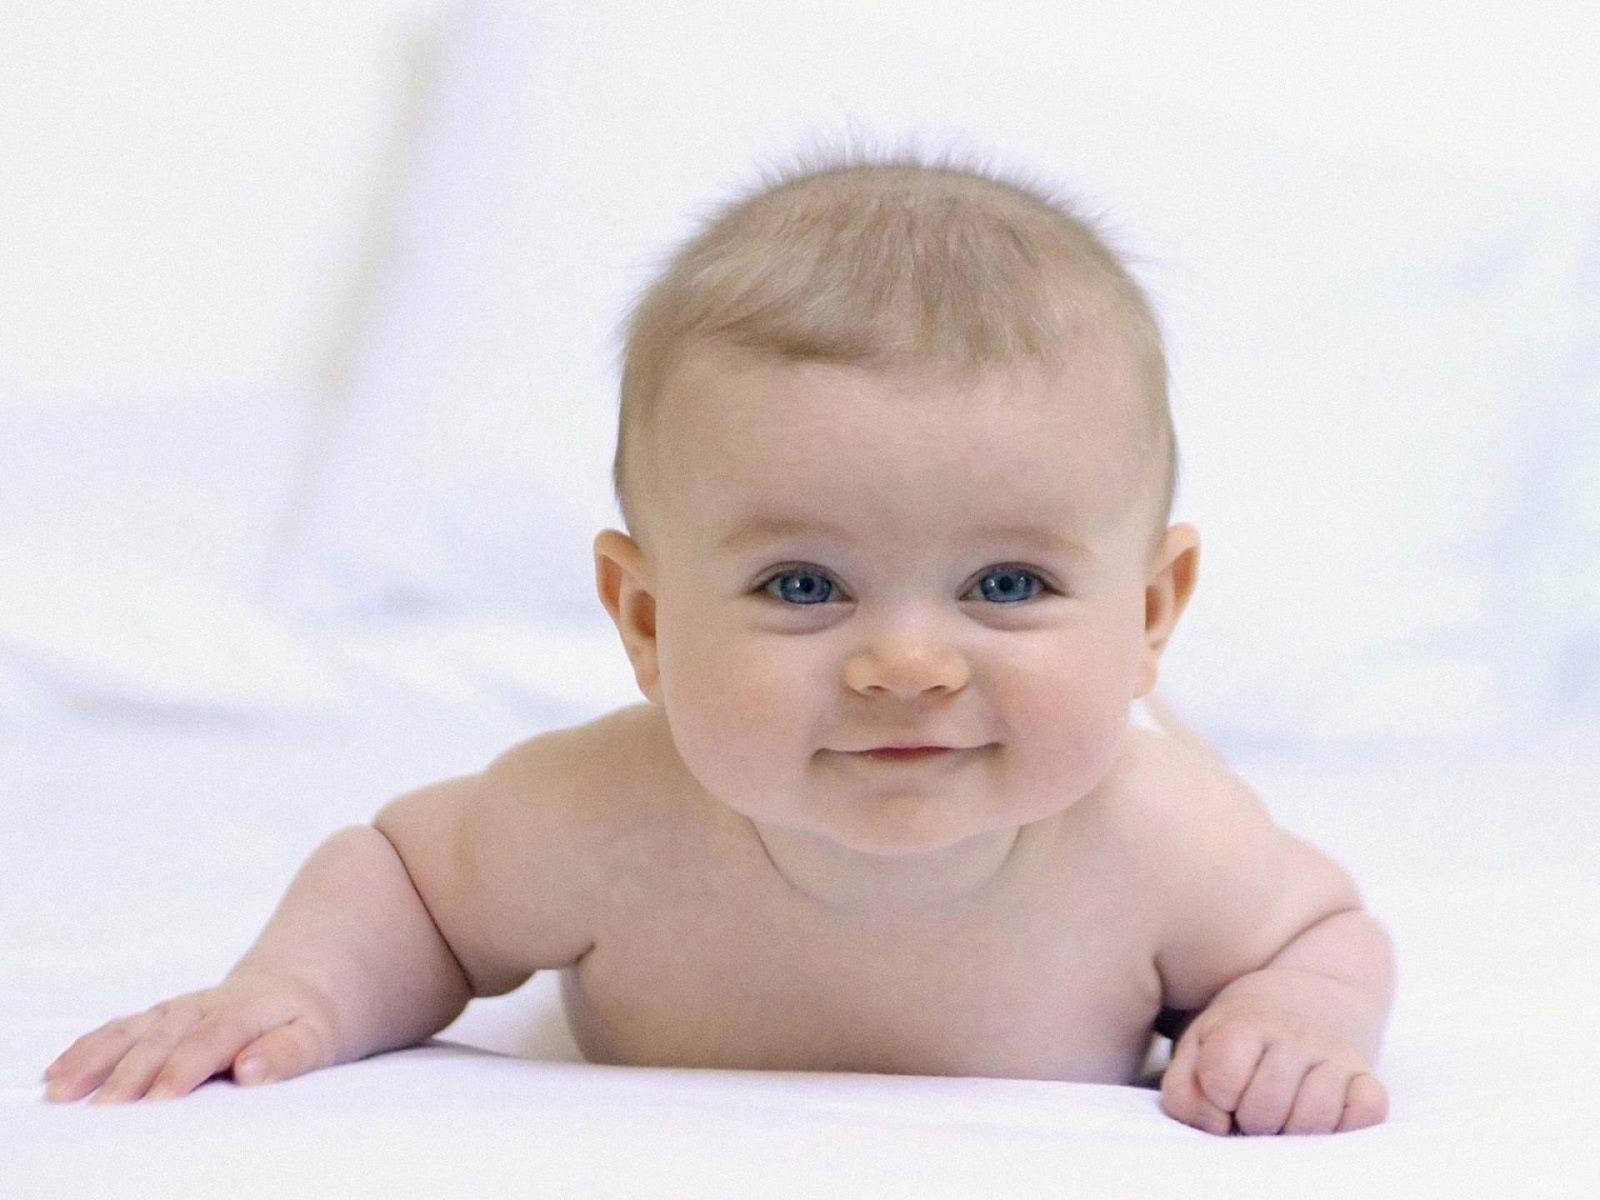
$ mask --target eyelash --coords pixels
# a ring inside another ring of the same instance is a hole
[[[762,582],[755,587],[754,591],[766,594],[779,603],[787,607],[811,607],[826,604],[828,600],[819,601],[812,605],[787,603],[780,595],[773,594],[770,590],[773,584],[787,576],[796,575],[814,575],[825,579],[831,588],[843,591],[827,572],[819,568],[802,564],[793,564],[779,568],[768,574]],[[993,607],[1010,607],[1030,601],[1049,593],[1060,594],[1060,589],[1056,588],[1042,573],[1019,564],[1000,564],[985,568],[972,587],[979,587],[983,578],[993,574],[1010,573],[1025,575],[1034,579],[1040,585],[1032,595],[1020,600],[1007,602],[993,602]]]

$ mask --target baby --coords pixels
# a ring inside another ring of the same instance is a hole
[[[604,530],[593,543],[597,585],[647,702],[521,742],[479,772],[409,792],[324,843],[303,866],[258,941],[219,985],[112,1022],[76,1041],[45,1073],[50,1100],[179,1097],[219,1072],[245,1084],[279,1079],[418,1042],[450,1025],[473,997],[507,994],[541,970],[557,970],[575,1040],[593,1062],[1135,1082],[1157,1032],[1175,1039],[1160,1104],[1175,1119],[1217,1134],[1350,1131],[1385,1119],[1387,1093],[1372,1073],[1393,989],[1392,947],[1340,867],[1274,825],[1249,789],[1196,743],[1130,722],[1197,580],[1197,532],[1169,521],[1176,462],[1160,334],[1142,292],[1090,224],[1034,183],[907,155],[802,164],[723,208],[671,261],[630,312],[614,481],[627,532]]]

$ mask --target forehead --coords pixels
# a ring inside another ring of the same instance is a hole
[[[815,514],[832,516],[828,524],[866,524],[879,531],[910,530],[931,524],[1090,530],[1117,517],[1136,488],[1144,446],[1142,405],[1127,373],[1088,358],[1076,368],[1047,374],[1032,368],[993,370],[962,379],[936,374],[894,374],[826,363],[787,363],[725,355],[708,355],[684,364],[665,388],[654,437],[657,483],[678,518],[703,528]]]

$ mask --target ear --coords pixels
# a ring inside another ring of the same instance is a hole
[[[1155,686],[1159,657],[1188,602],[1196,583],[1199,553],[1198,531],[1188,523],[1169,527],[1153,560],[1152,569],[1145,590],[1145,619],[1144,644],[1137,670],[1135,698],[1147,695]]]
[[[597,535],[593,545],[597,588],[600,599],[615,624],[632,665],[638,686],[645,697],[653,703],[660,703],[659,672],[656,636],[655,601],[644,554],[633,538],[615,529],[607,529]]]

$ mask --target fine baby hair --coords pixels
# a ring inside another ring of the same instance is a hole
[[[1146,446],[1165,466],[1158,518],[1164,529],[1176,484],[1176,453],[1161,335],[1151,304],[1098,223],[1056,189],[1016,171],[1001,171],[952,150],[930,158],[911,146],[885,153],[854,145],[844,150],[812,149],[788,164],[762,169],[759,182],[710,211],[637,297],[618,329],[621,364],[620,416],[612,483],[628,530],[638,530],[639,444],[649,433],[656,399],[667,376],[682,357],[707,346],[736,347],[757,356],[966,377],[988,368],[1028,363],[1050,369],[1079,354],[1103,354],[1130,364],[1147,404]]]

